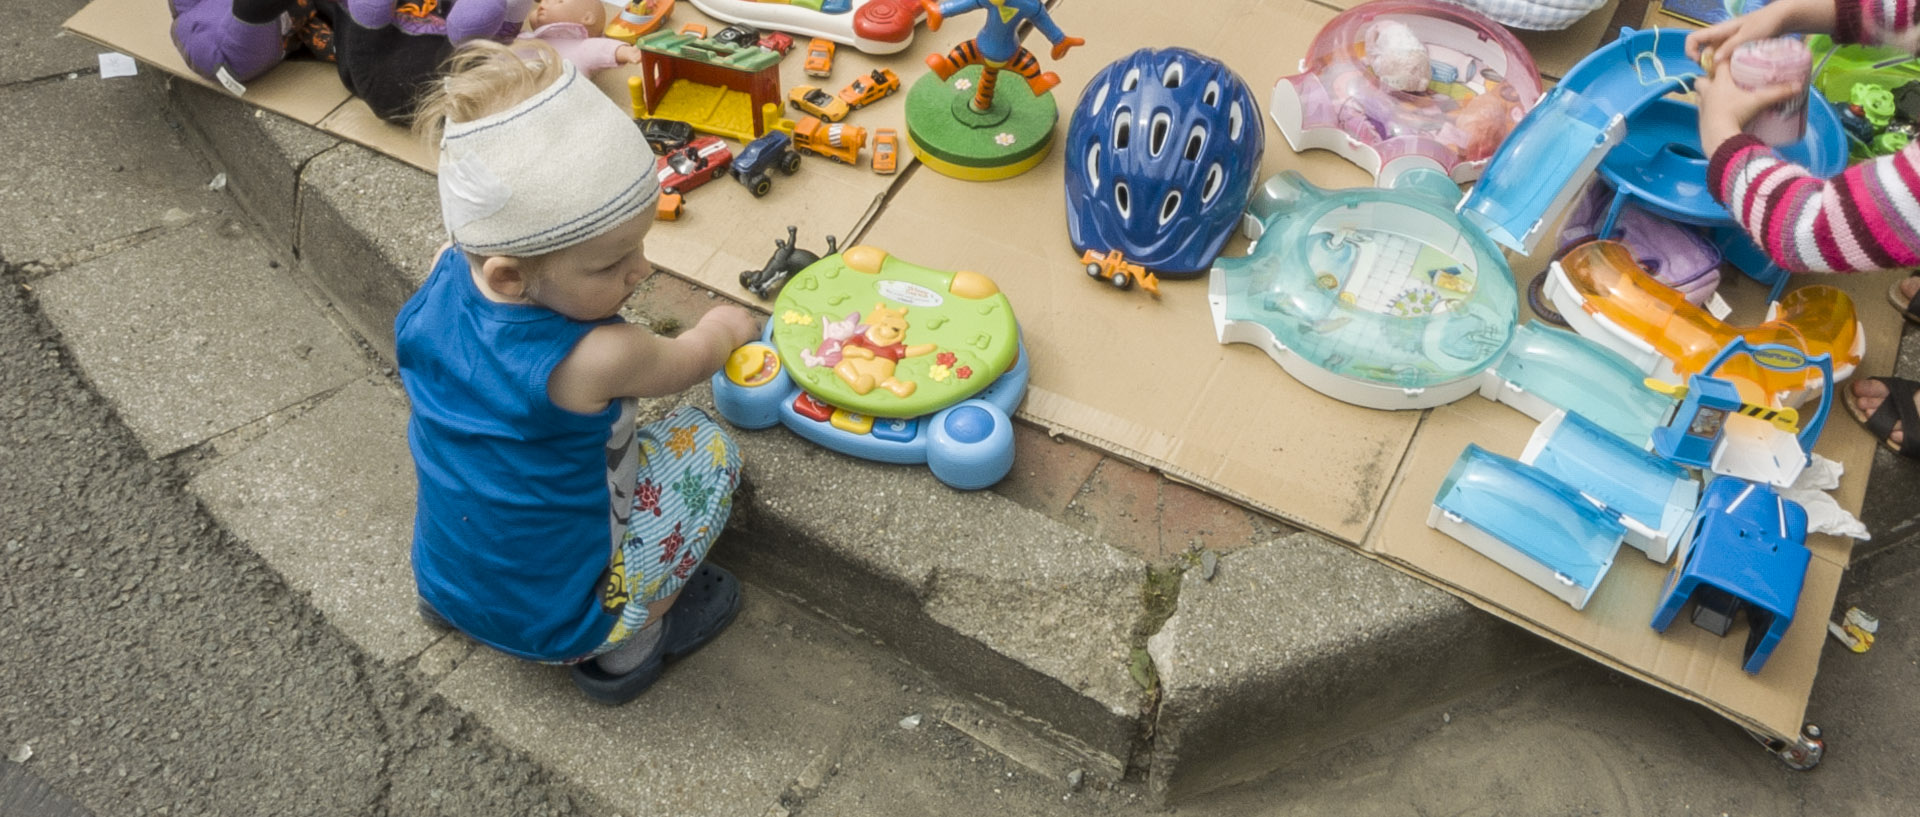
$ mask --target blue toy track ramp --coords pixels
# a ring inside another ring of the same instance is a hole
[[[1577,63],[1502,144],[1461,210],[1500,244],[1530,254],[1545,228],[1555,222],[1610,150],[1627,135],[1625,121],[1653,101],[1675,91],[1686,89],[1691,78],[1702,73],[1699,65],[1684,54],[1685,31],[1655,28],[1637,32],[1623,27],[1620,37]]]
[[[1428,525],[1464,543],[1576,608],[1582,609],[1610,567],[1626,533],[1624,526],[1581,496],[1579,491],[1536,469],[1470,444],[1457,460],[1440,487],[1428,516]]]

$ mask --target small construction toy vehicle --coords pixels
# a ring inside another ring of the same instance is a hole
[[[805,116],[796,123],[793,136],[794,146],[800,150],[852,165],[857,165],[860,152],[866,141],[866,130],[857,126],[837,123],[828,124],[813,116]]]
[[[772,182],[769,169],[777,166],[785,175],[793,175],[801,165],[801,155],[793,146],[793,137],[788,130],[774,129],[745,146],[732,162],[730,172],[736,180],[747,187],[755,197],[763,197],[771,190]]]
[[[1159,293],[1157,277],[1139,265],[1125,261],[1123,252],[1115,250],[1104,253],[1089,248],[1082,256],[1081,261],[1089,277],[1107,281],[1116,288],[1124,291],[1132,288],[1137,281],[1143,290],[1157,297]]]

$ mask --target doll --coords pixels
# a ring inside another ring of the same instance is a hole
[[[575,65],[582,73],[590,75],[616,65],[638,63],[641,57],[641,49],[616,39],[600,36],[607,22],[607,7],[599,0],[538,0],[527,21],[531,30],[519,35],[520,40],[538,39],[551,45],[560,56]]]

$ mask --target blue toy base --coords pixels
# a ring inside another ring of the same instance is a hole
[[[959,490],[980,490],[999,482],[1011,469],[1015,452],[1010,419],[1023,397],[1028,381],[1028,357],[1023,344],[1015,364],[985,389],[971,398],[922,417],[903,419],[869,417],[824,404],[800,389],[784,370],[759,385],[742,385],[729,378],[724,370],[713,375],[712,384],[716,405],[725,420],[744,429],[764,429],[780,423],[800,436],[833,451],[873,461],[897,464],[926,464],[939,480]],[[770,356],[774,354],[770,344],[755,343]]]

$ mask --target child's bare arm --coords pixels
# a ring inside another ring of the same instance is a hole
[[[555,404],[565,409],[585,413],[601,410],[613,399],[625,397],[659,397],[674,394],[691,387],[718,370],[733,349],[759,336],[757,321],[749,311],[731,304],[710,309],[695,326],[675,338],[665,338],[634,324],[612,324],[591,330],[557,367],[549,378],[548,393]]]

